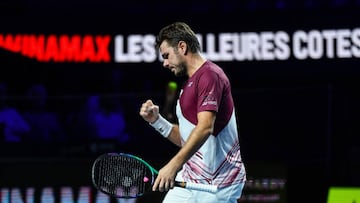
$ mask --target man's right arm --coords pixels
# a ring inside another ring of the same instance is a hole
[[[179,126],[177,124],[173,124],[173,127],[171,132],[170,133],[170,134],[167,139],[169,140],[176,145],[180,147],[182,146],[181,143],[181,138],[179,130]]]

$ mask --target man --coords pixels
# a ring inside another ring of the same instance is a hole
[[[176,154],[160,171],[151,189],[161,191],[168,191],[163,202],[166,203],[195,202],[218,203],[235,203],[240,198],[246,179],[245,168],[241,157],[235,112],[230,83],[227,77],[221,68],[201,55],[200,44],[195,34],[189,26],[182,22],[176,22],[161,29],[156,40],[156,46],[164,59],[163,66],[169,69],[177,76],[187,76],[187,80],[182,87],[176,107],[176,113],[178,120],[178,124],[172,124],[159,114],[159,106],[154,104],[151,100],[147,100],[140,108],[140,115],[163,136],[181,148]],[[175,179],[181,181],[217,185],[219,189],[216,194],[174,187]]]
[[[9,102],[8,97],[9,99],[8,92],[8,84],[4,82],[0,82],[0,138],[1,138],[0,142],[12,143],[19,142],[23,141],[23,140],[29,132],[31,128],[20,112],[14,107],[9,105],[8,102]]]

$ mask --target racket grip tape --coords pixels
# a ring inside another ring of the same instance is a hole
[[[204,191],[214,193],[216,193],[218,189],[216,185],[201,184],[197,183],[185,182],[176,182],[175,184],[180,187],[186,188],[189,189]]]

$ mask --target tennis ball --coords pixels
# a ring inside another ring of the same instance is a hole
[[[177,90],[177,83],[173,81],[170,81],[168,84],[168,88],[171,90]]]

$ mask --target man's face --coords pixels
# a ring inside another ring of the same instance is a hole
[[[168,43],[167,41],[163,41],[160,46],[159,49],[164,61],[163,62],[163,66],[171,71],[177,76],[182,76],[186,74],[186,69],[187,71],[186,65],[183,59],[183,56],[179,53],[178,48],[179,47],[171,47]]]

